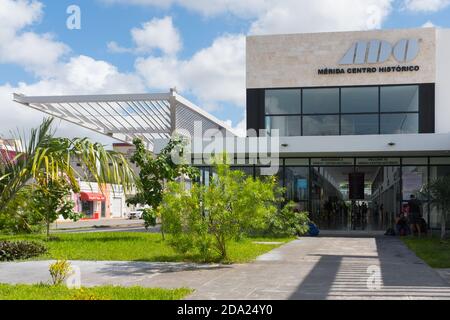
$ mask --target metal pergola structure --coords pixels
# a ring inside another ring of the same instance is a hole
[[[27,96],[20,94],[14,94],[14,101],[47,114],[127,143],[131,143],[134,138],[140,138],[147,143],[149,149],[153,149],[153,142],[157,139],[168,139],[174,131],[182,129],[188,131],[192,137],[199,132],[194,129],[194,122],[201,122],[202,134],[207,130],[215,129],[220,130],[225,134],[237,136],[236,132],[229,126],[203,110],[178,94],[172,88],[169,93],[145,94],[82,95],[68,96]]]

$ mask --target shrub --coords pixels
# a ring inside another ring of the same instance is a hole
[[[309,229],[309,225],[310,220],[307,212],[301,212],[296,208],[296,204],[293,202],[289,202],[280,210],[279,210],[274,214],[269,216],[268,226],[268,231],[271,235],[278,236],[301,236],[307,233]]]
[[[47,252],[47,248],[43,245],[39,243],[35,242],[25,241],[0,241],[0,261],[11,261],[31,258],[36,257],[43,254]]]
[[[54,263],[50,265],[49,270],[52,280],[53,285],[61,285],[70,275],[72,271],[72,270],[71,266],[69,262],[65,260],[59,260]]]
[[[163,226],[164,232],[171,233],[171,244],[178,250],[182,252],[195,248],[204,260],[209,260],[215,250],[222,261],[228,259],[228,242],[244,235],[255,228],[263,229],[266,224],[267,216],[273,215],[278,210],[276,205],[279,200],[277,193],[277,184],[275,178],[262,179],[245,176],[243,172],[230,170],[229,165],[219,164],[216,168],[217,175],[211,179],[209,186],[203,186],[194,183],[190,190],[186,190],[183,184],[177,183],[170,183],[164,196],[161,208],[161,215],[164,222]]]
[[[14,199],[10,200],[8,204],[0,213],[0,232],[4,234],[15,234],[36,233],[40,233],[44,228],[41,215],[33,209],[31,198],[32,200],[32,192],[30,187],[28,187],[18,193]]]
[[[157,223],[158,211],[152,208],[147,208],[143,210],[143,219],[145,223],[145,227],[147,228],[156,226]]]

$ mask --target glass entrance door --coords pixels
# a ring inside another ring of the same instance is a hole
[[[394,225],[395,218],[401,208],[401,197],[400,166],[343,166],[312,167],[310,171],[311,183],[310,198],[310,217],[321,229],[330,230],[357,230],[364,231],[385,230]]]

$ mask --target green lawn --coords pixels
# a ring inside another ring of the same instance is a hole
[[[421,238],[414,238],[408,237],[402,239],[410,249],[416,253],[416,255],[422,259],[433,268],[450,268],[450,242],[448,241],[443,242],[438,238],[434,237],[434,238],[425,237]]]
[[[56,240],[46,243],[49,249],[49,253],[39,258],[44,259],[90,260],[123,261],[146,261],[169,262],[179,262],[184,261],[199,262],[199,256],[194,253],[183,255],[177,253],[162,239],[161,234],[124,232],[108,232],[100,233],[58,234]],[[253,260],[258,256],[267,252],[279,246],[279,244],[256,244],[255,241],[262,241],[269,242],[273,241],[285,243],[294,238],[285,238],[269,239],[265,238],[263,239],[246,239],[239,242],[232,242],[228,250],[229,254],[230,263],[245,263]],[[44,241],[45,237],[40,235],[29,235],[25,236],[0,236],[0,240],[16,240],[20,239]]]
[[[185,288],[172,290],[155,288],[131,287],[123,287],[105,286],[89,288],[75,289],[69,289],[63,286],[53,286],[40,284],[38,285],[14,285],[0,284],[0,300],[180,300],[193,291]]]

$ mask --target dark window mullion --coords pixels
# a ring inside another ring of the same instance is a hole
[[[381,135],[381,88],[379,85],[378,90],[378,134]]]
[[[304,130],[303,127],[303,89],[301,89],[300,94],[300,105],[301,103],[300,108],[301,113],[300,120],[301,130],[300,132],[302,137],[303,135]]]
[[[341,122],[342,118],[342,88],[339,88],[339,121],[339,135],[342,135],[342,126]]]

